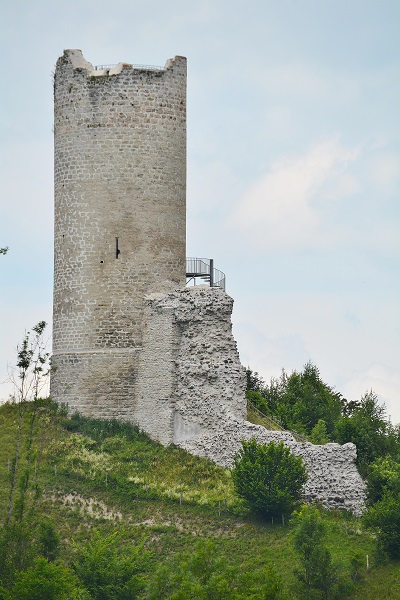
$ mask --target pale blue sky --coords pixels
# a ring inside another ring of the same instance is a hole
[[[0,380],[6,379],[6,364],[15,362],[14,348],[26,329],[42,319],[51,321],[52,283],[52,70],[64,48],[80,48],[92,64],[127,62],[162,65],[177,53],[188,57],[188,255],[214,257],[217,266],[227,274],[227,290],[235,300],[233,323],[242,362],[259,371],[267,380],[285,370],[300,369],[309,358],[319,366],[323,379],[350,399],[357,399],[371,387],[385,403],[394,421],[400,422],[399,217],[400,149],[399,139],[400,7],[398,0],[302,0],[237,0],[146,2],[117,0],[110,4],[82,0],[65,2],[22,0],[2,7],[2,55],[1,138],[2,154],[0,244],[11,247],[7,257],[0,257],[1,297]],[[0,395],[6,397],[9,389],[3,384]]]

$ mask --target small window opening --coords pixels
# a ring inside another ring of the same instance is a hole
[[[116,244],[116,259],[120,258],[119,257],[120,251],[119,246],[119,242],[118,238],[115,238]]]

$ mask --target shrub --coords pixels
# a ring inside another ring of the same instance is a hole
[[[276,444],[272,442],[267,445],[260,444],[254,439],[242,442],[242,449],[234,456],[234,468],[232,472],[232,477],[236,493],[245,500],[252,509],[265,516],[273,516],[291,513],[300,497],[302,487],[307,479],[306,471],[302,461],[301,457],[295,457],[283,443]]]
[[[146,568],[149,554],[141,545],[135,547],[131,546],[123,546],[117,533],[102,538],[96,531],[91,541],[85,546],[77,548],[77,556],[73,566],[78,577],[95,600],[131,600],[137,597],[143,586],[141,574]]]
[[[13,595],[19,600],[70,600],[77,590],[74,584],[74,574],[70,571],[61,566],[50,563],[45,558],[41,557],[36,560],[34,565],[28,569],[17,574],[13,590]]]
[[[338,577],[338,567],[333,564],[330,553],[323,543],[326,528],[317,509],[305,506],[294,520],[294,527],[292,535],[294,548],[299,553],[302,567],[294,572],[298,580],[297,592],[300,598],[306,600],[331,600],[341,597],[343,590]]]
[[[282,581],[271,566],[259,571],[252,570],[247,572],[240,568],[228,565],[226,557],[217,550],[215,543],[210,540],[201,540],[196,545],[192,553],[180,553],[169,558],[158,566],[147,587],[145,598],[151,600],[224,600],[282,600],[286,597],[284,593]]]
[[[377,501],[365,514],[363,518],[365,526],[373,530],[377,533],[377,545],[380,552],[388,554],[391,558],[400,559],[400,493],[394,494],[386,490],[381,500]]]
[[[369,465],[368,471],[367,490],[369,504],[371,505],[383,498],[385,492],[390,492],[394,494],[400,493],[400,463],[390,456],[389,456],[379,458]]]
[[[57,557],[59,552],[60,542],[60,537],[54,525],[51,521],[47,520],[40,523],[39,526],[38,543],[41,554],[50,561],[54,561]]]

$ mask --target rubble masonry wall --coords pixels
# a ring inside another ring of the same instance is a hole
[[[254,438],[261,443],[283,441],[295,455],[302,455],[309,477],[303,493],[304,500],[320,502],[327,508],[345,508],[359,515],[364,502],[364,485],[356,466],[356,447],[352,444],[339,445],[334,443],[321,446],[297,442],[290,432],[270,431],[246,421],[245,372],[240,362],[231,326],[232,299],[219,289],[199,286],[169,293],[150,296],[146,299],[144,346],[138,375],[136,393],[139,398],[133,419],[154,438],[165,444],[175,443],[193,454],[209,458],[221,466],[231,467],[235,453],[240,449],[242,439],[248,440]]]

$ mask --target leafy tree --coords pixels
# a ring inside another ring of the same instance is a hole
[[[390,456],[385,456],[377,459],[369,465],[368,472],[367,489],[368,501],[370,505],[382,499],[385,493],[389,492],[393,494],[400,493],[400,463]]]
[[[131,600],[137,597],[143,588],[142,573],[147,565],[149,553],[143,549],[143,544],[134,547],[121,545],[120,536],[116,533],[102,538],[96,531],[93,537],[85,546],[77,548],[77,552],[73,567],[78,577],[90,593],[94,600]]]
[[[289,375],[283,370],[280,379],[271,379],[270,385],[263,388],[261,392],[267,403],[272,413],[278,417],[286,429],[296,431],[303,434],[310,435],[313,428],[317,425],[319,420],[324,420],[328,435],[332,434],[336,422],[341,416],[343,407],[345,402],[341,395],[322,381],[318,368],[309,361],[300,372],[294,371]]]
[[[0,584],[0,600],[12,600],[12,597],[8,590],[3,587]]]
[[[34,335],[32,339],[31,332],[26,333],[21,345],[17,346],[17,378],[12,370],[9,377],[14,384],[15,398],[18,402],[18,414],[17,433],[11,475],[11,481],[7,515],[7,527],[11,526],[11,521],[13,510],[21,528],[25,512],[27,492],[29,486],[33,439],[38,403],[38,395],[50,372],[49,360],[50,356],[46,349],[46,344],[44,340],[44,333],[47,325],[46,321],[41,321],[32,328]],[[20,474],[21,435],[24,415],[27,409],[26,400],[33,400],[30,412],[29,434],[27,446],[26,468]],[[16,502],[15,497],[18,481],[20,482],[19,489],[20,493]]]
[[[25,335],[21,344],[17,346],[17,377],[12,369],[9,375],[10,379],[14,386],[16,400],[20,402],[37,399],[41,390],[46,383],[50,372],[50,355],[46,348],[47,344],[44,338],[47,325],[46,321],[40,321],[32,328],[32,332],[28,331]]]
[[[60,542],[60,537],[54,525],[50,520],[42,521],[39,525],[38,544],[41,555],[50,561],[54,561],[57,557],[59,552]]]
[[[262,392],[265,386],[265,382],[261,376],[256,372],[251,370],[250,367],[247,367],[246,372],[246,387],[247,391],[251,391]]]
[[[266,400],[260,392],[256,391],[249,390],[245,392],[247,400],[251,402],[259,411],[265,415],[270,415],[271,413],[268,405]]]
[[[271,441],[268,445],[259,444],[254,438],[249,441],[242,441],[242,447],[234,458],[234,467],[232,471],[232,477],[236,493],[247,501],[250,507],[264,516],[273,516],[291,513],[300,497],[302,487],[307,479],[306,471],[301,458],[293,455],[290,450],[281,441],[278,445]]]
[[[366,473],[368,464],[381,456],[385,455],[392,448],[395,452],[395,447],[388,435],[391,431],[390,423],[385,414],[385,407],[379,404],[377,397],[371,390],[363,396],[359,402],[354,404],[351,414],[338,420],[335,427],[334,436],[335,441],[342,444],[349,442],[353,442],[357,447],[358,455],[358,463],[361,469]]]
[[[327,430],[325,421],[323,419],[319,419],[317,424],[312,428],[310,439],[313,444],[322,445],[328,443],[330,440]]]
[[[218,553],[215,543],[209,540],[201,540],[196,545],[193,552],[179,554],[171,557],[159,565],[148,584],[145,597],[149,600],[157,600],[161,598],[165,600],[243,600],[247,599],[260,600],[284,600],[285,596],[281,579],[270,566],[259,572],[253,570],[246,572],[228,565],[225,556]]]
[[[80,596],[82,600],[85,598],[90,600],[90,596],[81,594],[80,595],[74,581],[74,574],[69,570],[61,566],[49,563],[45,558],[41,557],[36,560],[34,565],[26,570],[17,574],[13,588],[13,596],[19,600],[71,600]]]
[[[326,529],[318,510],[312,507],[305,506],[293,519],[294,527],[292,534],[293,544],[300,557],[302,568],[295,571],[299,584],[297,590],[300,598],[306,600],[331,600],[341,597],[342,591],[338,575],[338,567],[334,565],[329,551],[323,543]]]
[[[380,552],[388,554],[391,558],[400,559],[400,493],[393,493],[386,491],[381,499],[376,502],[363,516],[363,521],[365,526],[373,530],[377,535],[377,545]]]

